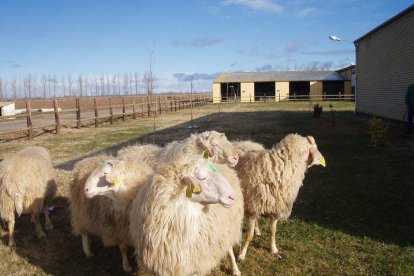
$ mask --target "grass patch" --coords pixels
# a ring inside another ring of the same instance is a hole
[[[335,109],[335,125],[328,108],[329,103],[319,102],[325,107],[320,119],[312,118],[312,105],[316,103],[286,103],[218,104],[195,108],[193,112],[194,122],[199,128],[189,130],[190,110],[164,114],[155,119],[155,131],[153,118],[142,118],[100,127],[66,131],[64,136],[47,135],[31,141],[16,141],[2,145],[2,154],[6,155],[28,144],[38,144],[49,148],[58,164],[72,161],[96,151],[114,152],[120,147],[138,142],[152,142],[162,145],[173,140],[186,138],[190,133],[213,129],[224,132],[230,140],[250,139],[262,143],[269,148],[290,132],[314,136],[320,150],[327,160],[327,168],[311,167],[308,172],[289,220],[279,224],[276,242],[283,258],[279,260],[269,253],[269,235],[267,219],[260,219],[262,237],[255,237],[248,250],[246,260],[240,263],[240,269],[244,275],[410,275],[414,269],[414,186],[412,182],[414,163],[413,139],[397,137],[398,125],[390,125],[389,131],[392,145],[384,147],[370,145],[370,137],[366,118],[355,116],[353,103],[332,103]],[[0,246],[0,275],[73,275],[75,270],[77,275],[123,275],[118,248],[103,249],[98,240],[94,241],[93,246],[96,256],[89,259],[83,256],[80,238],[72,236],[66,198],[55,201],[57,208],[51,217],[56,229],[49,233],[47,238],[40,241],[35,238],[30,219],[24,216],[18,219],[16,230],[17,251],[11,254],[6,246],[7,236],[3,237]],[[225,259],[221,266],[213,271],[211,275],[229,275],[230,261]],[[38,257],[40,251],[45,257]]]

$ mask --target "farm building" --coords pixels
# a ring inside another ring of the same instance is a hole
[[[213,98],[214,102],[234,100],[239,100],[242,102],[247,102],[260,101],[266,99],[274,101],[280,101],[292,99],[307,99],[311,96],[321,96],[325,95],[329,96],[348,95],[352,95],[351,77],[347,75],[349,70],[344,70],[343,73],[336,71],[281,71],[259,72],[246,72],[224,73],[220,74],[213,82]]]
[[[414,4],[403,11],[354,41],[356,48],[356,72],[357,76],[356,91],[356,112],[378,116],[393,119],[401,120],[404,116],[405,108],[404,98],[406,90],[409,84],[414,83]]]
[[[8,116],[15,115],[15,103],[13,102],[0,102],[0,116]]]

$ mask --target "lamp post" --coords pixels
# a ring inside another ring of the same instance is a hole
[[[356,97],[357,97],[357,93],[356,89],[357,85],[357,66],[358,48],[358,43],[343,39],[335,35],[329,35],[329,39],[338,42],[344,42],[351,43],[354,45],[355,49],[355,93],[355,110],[357,110],[356,106],[357,102]]]

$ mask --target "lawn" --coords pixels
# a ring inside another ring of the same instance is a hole
[[[314,136],[320,150],[327,162],[327,167],[313,167],[309,169],[289,220],[279,224],[276,240],[282,259],[277,259],[269,253],[269,236],[267,220],[259,220],[263,237],[255,237],[247,253],[246,260],[238,264],[243,275],[412,275],[414,271],[414,148],[413,137],[399,137],[400,124],[389,124],[389,138],[393,144],[386,146],[373,146],[370,141],[367,118],[354,115],[354,103],[331,103],[335,110],[334,115],[323,101],[324,110],[321,118],[312,118],[310,103],[288,103],[217,104],[194,108],[193,113],[194,122],[199,128],[189,130],[191,111],[187,109],[153,118],[142,118],[96,128],[62,129],[64,135],[43,135],[31,141],[21,140],[1,144],[1,158],[28,144],[43,145],[51,150],[57,169],[70,170],[76,160],[100,151],[114,152],[121,147],[138,142],[164,144],[170,141],[184,138],[196,131],[213,130],[224,132],[230,140],[250,139],[262,143],[269,148],[290,132]],[[17,250],[13,252],[7,248],[7,235],[3,235],[0,244],[0,275],[123,275],[118,248],[103,249],[98,239],[93,240],[94,257],[88,259],[83,255],[80,237],[72,236],[67,201],[67,183],[59,183],[59,197],[54,202],[55,209],[50,216],[56,228],[40,241],[36,238],[29,217],[23,216],[17,220],[16,229]],[[229,275],[230,262],[226,259],[211,275]]]

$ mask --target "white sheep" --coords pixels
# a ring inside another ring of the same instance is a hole
[[[8,223],[9,237],[8,245],[12,248],[15,244],[14,237],[15,211],[19,216],[22,214],[31,214],[33,222],[35,226],[36,233],[39,238],[45,235],[43,231],[39,218],[39,214],[43,209],[45,216],[45,229],[50,230],[54,227],[49,217],[48,204],[56,195],[57,187],[54,177],[54,171],[50,155],[47,149],[39,146],[28,146],[15,154],[9,158],[6,158],[0,162],[0,217]]]
[[[156,155],[162,148],[159,146],[151,144],[136,144],[136,145],[125,147],[121,149],[117,152],[117,158],[123,160],[142,160],[152,167],[154,167],[157,162],[156,157]]]
[[[193,134],[186,139],[179,141],[173,141],[162,148],[152,145],[137,145],[130,147],[124,148],[118,151],[118,158],[124,160],[143,160],[148,163],[151,167],[155,168],[160,161],[166,160],[170,160],[179,156],[198,155],[196,156],[208,155],[211,161],[217,163],[226,163],[233,167],[237,164],[239,158],[234,148],[225,135],[216,131],[207,131],[197,134]]]
[[[240,241],[241,233],[241,226],[243,215],[243,200],[238,178],[234,170],[225,165],[214,165],[203,157],[191,156],[173,158],[158,166],[158,170],[140,191],[134,201],[130,212],[131,228],[131,234],[136,250],[138,265],[141,273],[154,273],[158,275],[205,275],[218,265],[226,254],[230,254],[234,275],[241,275],[235,260],[232,246]]]
[[[124,271],[131,271],[132,269],[127,258],[128,247],[133,245],[132,241],[129,234],[129,212],[131,204],[135,196],[139,189],[145,182],[152,173],[152,169],[143,162],[138,161],[132,162],[116,160],[111,156],[102,155],[81,160],[75,165],[73,173],[73,181],[71,185],[70,199],[71,219],[73,231],[76,235],[81,235],[83,250],[87,257],[93,256],[89,246],[88,234],[96,235],[102,239],[104,246],[113,246],[117,245],[120,249],[122,257],[122,264]]]
[[[292,208],[300,187],[302,186],[306,171],[310,166],[318,164],[325,166],[325,160],[317,148],[314,138],[310,136],[305,137],[295,134],[289,134],[270,150],[252,151],[243,156],[236,167],[243,191],[245,214],[248,220],[248,229],[247,236],[239,255],[240,260],[245,259],[246,254],[249,243],[253,239],[254,230],[260,216],[265,216],[270,217],[271,221],[270,225],[271,237],[271,252],[277,255],[278,251],[275,240],[276,227],[278,220],[286,219],[290,216]]]
[[[249,152],[254,151],[260,151],[265,149],[263,145],[259,143],[248,140],[243,140],[245,141],[231,141],[232,144],[236,151],[239,156],[240,158]]]

